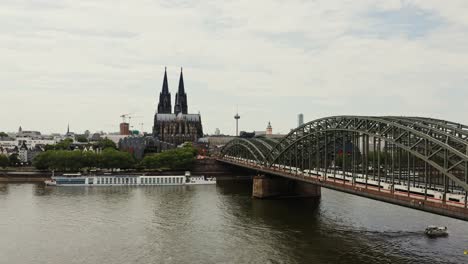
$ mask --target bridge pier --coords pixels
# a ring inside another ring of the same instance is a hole
[[[309,183],[280,177],[276,177],[267,175],[258,175],[253,178],[253,197],[256,198],[302,198],[321,197],[321,187],[317,185]]]

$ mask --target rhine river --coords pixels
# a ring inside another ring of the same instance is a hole
[[[41,184],[0,184],[0,263],[43,263],[52,264],[77,263],[247,263],[468,263],[468,256],[462,252],[468,248],[468,222],[461,221],[324,189],[320,201],[306,200],[252,200],[250,185],[243,183],[219,182],[217,186],[156,186],[122,187],[46,187]],[[426,226],[431,224],[448,226],[450,234],[447,238],[429,239],[423,233]]]

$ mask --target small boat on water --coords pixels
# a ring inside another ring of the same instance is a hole
[[[83,176],[80,174],[57,176],[52,176],[51,180],[46,180],[44,184],[51,186],[139,186],[162,185],[205,185],[216,184],[216,177],[195,176],[191,176],[190,172],[186,172],[185,175],[161,176],[131,175],[113,175],[91,176]]]
[[[431,226],[433,225],[429,226],[425,229],[425,234],[430,237],[438,237],[447,236],[448,234],[447,227]]]

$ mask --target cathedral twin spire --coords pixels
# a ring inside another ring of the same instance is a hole
[[[176,115],[180,113],[184,114],[188,114],[187,97],[184,87],[182,68],[181,67],[181,72],[179,82],[178,92],[176,93],[176,97],[174,108],[174,112]],[[165,68],[162,90],[160,94],[158,108],[158,113],[171,113],[171,95],[169,91],[167,77],[167,69]]]
[[[178,113],[187,114],[188,112],[187,100],[187,96],[184,89],[184,85],[182,67],[181,70],[179,82],[178,91],[176,94],[175,104],[174,108],[174,112],[177,116]]]
[[[167,73],[165,68],[162,90],[159,97],[159,100],[157,113],[171,113],[171,95],[168,88]]]

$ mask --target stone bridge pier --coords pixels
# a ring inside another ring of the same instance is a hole
[[[267,175],[258,175],[253,178],[253,198],[304,198],[321,197],[321,187],[317,185],[305,182],[275,176]]]

